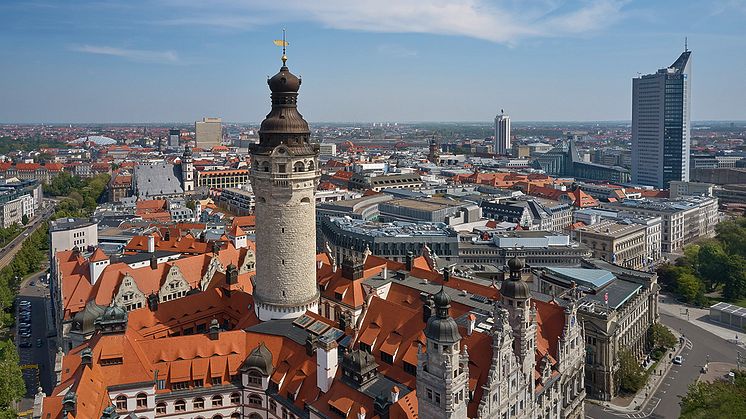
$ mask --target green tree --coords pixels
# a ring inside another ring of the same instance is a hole
[[[649,327],[649,331],[650,341],[653,348],[661,348],[666,349],[673,348],[677,342],[676,338],[673,334],[667,327],[660,323],[655,323]]]
[[[725,278],[723,275],[723,268],[728,261],[729,257],[718,240],[708,240],[700,246],[698,257],[698,272],[702,279],[708,291],[713,291],[719,286],[724,284]]]
[[[27,214],[24,214],[22,217],[22,223],[23,225],[27,225],[30,220]]]
[[[631,351],[627,348],[623,348],[618,351],[618,357],[619,369],[617,375],[618,385],[621,392],[626,393],[634,393],[643,387],[646,379],[645,372]]]
[[[746,297],[746,261],[741,257],[737,255],[732,255],[727,258],[724,264],[721,268],[721,274],[724,278],[725,286],[724,284],[722,296],[729,301],[734,301]]]
[[[687,394],[681,399],[681,418],[686,419],[735,418],[746,418],[746,373],[736,371],[734,383],[720,380],[711,383],[705,382],[696,382],[690,385]]]
[[[685,301],[692,303],[697,302],[703,294],[703,286],[701,281],[693,273],[685,272],[678,276],[676,287],[676,293],[685,299]]]
[[[25,393],[25,385],[22,376],[22,372],[20,368],[20,360],[15,348],[15,344],[12,341],[8,340],[0,342],[0,410],[5,411],[11,410],[14,403],[21,399]]]

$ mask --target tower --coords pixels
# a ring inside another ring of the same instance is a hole
[[[282,318],[296,318],[308,310],[316,312],[318,308],[319,292],[317,287],[315,252],[316,245],[315,200],[314,194],[320,175],[317,169],[318,165],[319,145],[310,143],[310,131],[307,123],[297,109],[297,99],[301,80],[290,72],[286,64],[287,57],[282,53],[283,64],[278,73],[268,80],[271,95],[272,109],[261,124],[259,132],[260,142],[250,146],[251,160],[250,182],[256,197],[256,238],[257,258],[254,294],[256,315],[263,321]]]
[[[511,151],[511,132],[510,117],[503,112],[505,111],[501,109],[501,113],[495,117],[495,142],[494,153],[500,155],[508,155]]]
[[[192,151],[191,147],[187,145],[182,156],[181,163],[182,180],[183,188],[184,192],[189,192],[194,190],[194,168]]]
[[[460,346],[461,337],[456,322],[449,314],[451,299],[443,288],[433,297],[436,313],[428,319],[425,330],[426,344],[426,351],[418,354],[417,380],[418,416],[424,418],[466,418],[469,395],[468,383],[469,377],[467,348]]]
[[[653,74],[643,75],[633,79],[632,118],[632,183],[653,186],[659,188],[668,188],[670,180],[688,181],[690,151],[691,53],[686,46],[685,50],[672,65]]]
[[[526,377],[532,377],[535,363],[536,340],[537,326],[535,309],[531,306],[530,287],[521,277],[521,271],[525,266],[524,261],[515,257],[508,261],[510,275],[509,279],[503,282],[500,291],[502,298],[502,306],[508,310],[509,316],[508,321],[513,330],[514,348],[515,353],[522,365],[522,371]],[[529,378],[528,382],[533,383]]]
[[[438,141],[434,138],[432,138],[429,142],[429,146],[428,161],[436,165],[439,165],[439,146]]]

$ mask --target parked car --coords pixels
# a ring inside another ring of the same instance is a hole
[[[19,302],[19,306],[22,307],[31,307],[31,302],[27,300],[22,300]]]
[[[43,346],[43,342],[42,339],[38,338],[36,340],[36,347],[41,348]]]
[[[683,358],[681,356],[677,356],[673,358],[673,364],[678,365],[682,365],[683,361]]]
[[[20,331],[20,336],[24,338],[30,338],[31,336],[31,331],[29,330],[24,330]]]
[[[22,329],[29,329],[31,328],[31,324],[26,322],[22,322],[19,324],[19,328]]]
[[[32,346],[31,343],[30,339],[21,339],[19,346],[22,348],[28,348]]]

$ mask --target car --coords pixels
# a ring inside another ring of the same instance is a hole
[[[681,356],[677,356],[673,358],[673,364],[678,365],[682,365],[683,362],[683,358]]]
[[[36,346],[37,348],[41,348],[43,346],[43,342],[42,339],[38,338],[36,340]]]
[[[31,336],[31,331],[29,330],[25,330],[20,332],[20,336],[24,338],[30,338]]]
[[[29,286],[35,286],[35,281],[30,281]]]
[[[26,322],[22,322],[19,324],[19,328],[22,329],[29,329],[31,328],[31,324]]]
[[[22,300],[19,302],[19,306],[24,307],[31,307],[31,302],[27,300]]]
[[[21,339],[19,346],[22,348],[28,348],[32,346],[31,343],[30,339]]]

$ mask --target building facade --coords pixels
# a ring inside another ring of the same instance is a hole
[[[196,147],[209,150],[213,147],[221,144],[222,138],[222,119],[214,117],[205,117],[200,121],[195,121],[195,134],[196,138],[195,143]]]
[[[644,75],[633,79],[632,99],[632,183],[652,186],[663,189],[667,188],[670,181],[689,181],[691,81],[691,51],[685,50],[672,65],[653,74]]]
[[[593,257],[633,269],[643,269],[648,261],[648,247],[646,239],[646,227],[642,225],[633,223],[621,223],[608,220],[591,225],[579,227],[573,230],[574,239],[588,247],[591,251]]]

